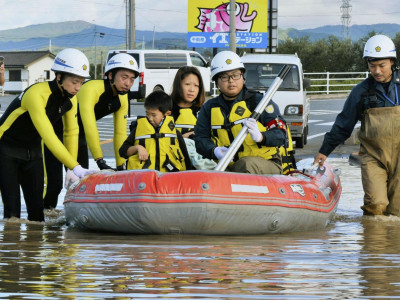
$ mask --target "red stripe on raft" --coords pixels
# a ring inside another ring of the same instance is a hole
[[[114,204],[123,203],[152,203],[156,204],[189,203],[197,203],[201,204],[206,203],[217,204],[232,205],[267,206],[272,206],[292,208],[301,208],[315,211],[326,212],[330,212],[335,206],[339,198],[338,198],[328,203],[331,204],[325,209],[320,209],[310,206],[296,204],[270,203],[250,202],[251,201],[243,202],[222,201],[214,200],[198,200],[194,199],[182,200],[142,200],[138,199],[132,200],[117,200],[119,201],[101,200],[98,199],[94,200],[80,200],[76,199],[72,201],[70,200],[66,200],[65,203],[89,203],[93,204],[100,203],[116,203]]]

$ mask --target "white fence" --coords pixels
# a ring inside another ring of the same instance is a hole
[[[368,77],[369,72],[322,72],[318,73],[304,73],[304,77],[310,78],[311,83],[311,87],[307,89],[307,94],[316,94],[345,93],[349,93],[354,86]],[[313,87],[318,87],[318,90],[312,90]],[[322,89],[319,88],[322,87]]]
[[[309,78],[311,82],[311,86],[307,90],[307,94],[321,94],[344,93],[349,93],[354,86],[368,77],[369,72],[318,72],[314,73],[304,73],[304,77]],[[212,97],[216,97],[218,89],[213,81],[211,84]],[[317,90],[312,90],[313,86],[319,89]]]

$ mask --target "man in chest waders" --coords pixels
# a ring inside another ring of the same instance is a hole
[[[337,117],[331,131],[326,134],[319,152],[315,157],[314,163],[318,162],[321,167],[328,156],[339,144],[344,142],[351,134],[357,121],[361,120],[361,127],[359,135],[362,178],[364,193],[364,205],[361,207],[365,215],[393,215],[400,216],[400,111],[399,100],[400,78],[395,46],[391,39],[383,35],[375,35],[366,42],[363,57],[366,61],[370,72],[370,76],[353,88],[345,103],[342,111]]]

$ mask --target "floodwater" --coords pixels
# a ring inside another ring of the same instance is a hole
[[[141,236],[83,232],[66,226],[62,211],[47,218],[45,224],[14,220],[6,222],[0,220],[0,298],[13,299],[176,299],[377,299],[400,298],[400,217],[363,217],[360,208],[363,196],[359,168],[349,165],[346,157],[328,159],[332,165],[342,170],[341,176],[343,191],[336,216],[331,224],[324,230],[273,235],[228,237],[171,235],[167,236]],[[22,214],[26,219],[26,210]],[[62,202],[58,208],[62,209]]]

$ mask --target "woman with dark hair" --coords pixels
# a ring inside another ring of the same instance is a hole
[[[174,116],[176,128],[181,131],[183,137],[188,138],[194,134],[194,130],[197,120],[197,114],[201,107],[205,101],[205,90],[200,71],[195,66],[183,66],[178,71],[174,79],[171,96],[173,103],[172,117]]]
[[[212,159],[206,159],[197,153],[194,140],[194,129],[197,122],[197,115],[205,101],[205,93],[204,84],[199,70],[193,66],[183,66],[178,71],[174,79],[171,97],[173,101],[173,106],[172,115],[175,121],[175,127],[180,131],[185,139],[186,146],[192,165],[197,169],[212,169],[217,165]]]

